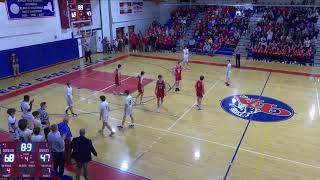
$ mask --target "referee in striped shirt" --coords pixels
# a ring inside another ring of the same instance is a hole
[[[41,102],[40,105],[40,109],[38,109],[39,115],[40,113],[40,118],[42,126],[44,130],[45,137],[47,140],[48,133],[50,132],[50,128],[49,115],[47,111],[46,110],[47,107],[46,102]]]

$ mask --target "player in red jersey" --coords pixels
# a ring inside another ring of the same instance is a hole
[[[181,63],[181,61],[178,61],[177,65],[175,66],[173,70],[175,77],[175,85],[176,89],[175,87],[175,92],[180,91],[180,85],[179,87],[180,83],[180,82],[182,79],[182,68],[183,70]]]
[[[200,76],[200,80],[197,81],[195,85],[196,94],[197,98],[197,103],[196,105],[199,111],[200,110],[202,109],[202,99],[205,93],[204,90],[204,76]]]
[[[157,112],[160,112],[160,108],[163,102],[164,96],[166,95],[165,88],[166,90],[166,85],[164,80],[162,79],[162,75],[158,75],[158,79],[156,83],[155,92],[155,94],[157,98]]]
[[[115,83],[113,93],[115,96],[119,92],[119,88],[121,85],[121,66],[123,65],[119,64],[118,65],[114,72],[114,77]]]
[[[139,93],[136,98],[137,100],[140,96],[140,104],[142,104],[143,94],[144,96],[144,90],[143,81],[145,72],[143,71],[142,70],[139,76],[138,74],[138,83],[137,87],[138,89],[138,93]]]

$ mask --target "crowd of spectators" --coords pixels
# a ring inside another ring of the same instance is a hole
[[[250,47],[252,51],[252,57],[256,60],[264,60],[271,61],[275,60],[283,62],[289,62],[308,63],[312,61],[315,50],[315,46],[319,31],[316,27],[316,23],[319,15],[317,9],[313,8],[291,7],[271,7],[265,8],[265,7],[258,10],[263,13],[261,22],[260,20],[250,38]]]
[[[104,38],[102,42],[103,46],[103,52],[106,53],[111,54],[115,54],[120,52],[124,52],[128,47],[129,42],[128,35],[124,36],[119,36],[113,40],[111,41],[106,38]]]
[[[206,8],[205,17],[198,22],[196,26],[195,32],[193,38],[189,40],[188,46],[191,51],[201,53],[212,54],[216,51],[221,48],[230,48],[234,49],[237,45],[243,32],[248,28],[249,18],[252,14],[252,10],[242,8],[242,9],[230,6],[223,6],[225,7],[217,6],[210,6]]]
[[[172,12],[170,18],[166,24],[162,25],[158,22],[154,21],[147,30],[144,35],[140,37],[142,45],[144,51],[175,51],[177,42],[181,39],[185,31],[186,27],[190,26],[191,22],[196,18],[197,14],[203,10],[203,7],[197,6],[193,7],[181,7]]]
[[[248,27],[249,19],[255,12],[263,14],[262,19],[257,25],[254,31],[250,36],[250,44],[248,47],[249,54],[251,54],[254,60],[259,60],[289,62],[308,63],[312,62],[315,52],[315,46],[319,31],[316,27],[316,23],[319,17],[318,8],[308,7],[258,7],[253,10],[242,7],[226,6],[196,6],[194,7],[180,7],[173,11],[169,20],[163,25],[156,21],[152,23],[145,33],[131,33],[130,36],[119,37],[112,41],[104,40],[104,51],[108,53],[113,53],[122,52],[126,49],[132,52],[165,51],[170,52],[175,52],[177,43],[184,45],[183,40],[183,36],[187,27],[192,23],[200,12],[204,12],[205,16],[197,22],[193,38],[190,39],[187,44],[191,52],[213,55],[216,51],[226,49],[231,51],[235,49],[241,37]]]
[[[106,52],[111,53],[122,52],[124,46],[128,43],[131,52],[165,51],[170,52],[170,51],[175,52],[177,43],[184,44],[179,42],[183,40],[183,36],[187,27],[192,23],[200,12],[206,12],[206,16],[197,23],[194,37],[188,42],[188,46],[191,51],[194,51],[208,54],[212,54],[220,48],[235,48],[243,32],[247,29],[249,18],[252,14],[252,10],[227,6],[223,7],[213,6],[195,6],[193,7],[182,7],[178,8],[172,12],[169,20],[163,25],[156,21],[153,22],[143,35],[142,33],[131,33],[129,37],[125,40],[127,38],[118,38],[112,42],[105,40],[105,46]]]
[[[147,50],[154,51],[152,50],[158,51],[162,50],[167,51],[172,51],[174,47],[175,48],[177,41],[180,37],[182,33],[182,28],[180,24],[176,25],[176,29],[171,28],[170,30],[169,27],[165,26],[161,26],[161,24],[160,23],[155,21],[151,25],[145,34],[145,41],[148,48]]]
[[[134,33],[132,33],[129,40],[130,44],[130,50],[133,52],[143,52],[145,50],[146,46],[146,40],[142,35],[140,31],[138,34]]]

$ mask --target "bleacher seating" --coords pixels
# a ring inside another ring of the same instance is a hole
[[[252,14],[252,11],[247,9],[242,9],[234,7],[228,6],[220,7],[222,6],[210,6],[206,8],[206,14],[204,18],[200,20],[197,24],[195,33],[193,38],[189,43],[189,48],[192,52],[208,54],[210,55],[215,54],[219,54],[232,55],[234,50],[236,47],[243,32],[247,29],[249,18]]]
[[[319,16],[316,10],[312,8],[290,7],[269,7],[267,8],[260,8],[258,12],[263,13],[262,20],[257,25],[250,37],[250,47],[249,52],[253,59],[258,60],[276,61],[285,62],[294,62],[303,64],[308,63],[312,63],[315,50],[315,44],[319,31],[315,26]]]
[[[182,38],[186,28],[195,20],[194,37],[188,40],[188,46],[191,52],[202,54],[211,55],[215,54],[232,55],[241,37],[247,29],[250,17],[255,13],[262,13],[262,19],[257,25],[250,36],[250,45],[248,48],[248,56],[252,57],[256,60],[261,60],[287,62],[295,62],[303,64],[312,63],[315,52],[315,46],[319,31],[316,27],[316,23],[319,15],[316,8],[300,7],[260,7],[253,9],[245,9],[244,7],[224,6],[196,6],[191,8],[183,7],[172,12],[171,17],[166,24],[162,25],[157,22],[153,22],[149,29],[145,32],[144,41],[146,45],[146,50],[161,50],[174,51],[176,43]],[[203,19],[201,15],[195,22],[198,13],[204,14]]]
[[[167,22],[165,25],[161,25],[161,24],[155,21],[154,21],[145,33],[144,40],[144,42],[147,48],[146,49],[147,51],[154,50],[160,51],[161,50],[171,51],[175,51],[175,47],[177,42],[182,36],[185,30],[195,18],[200,11],[201,11],[202,7],[196,6],[198,7],[182,7],[178,8],[174,11],[171,13],[171,17]]]

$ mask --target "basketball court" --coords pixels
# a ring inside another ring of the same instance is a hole
[[[72,61],[23,75],[15,79],[11,78],[0,80],[1,87],[7,87],[18,83],[30,83],[25,87],[16,88],[0,96],[1,104],[1,130],[7,131],[5,108],[12,107],[19,109],[19,102],[24,95],[28,94],[35,100],[34,110],[39,108],[39,103],[46,100],[51,123],[56,123],[60,122],[66,106],[64,94],[66,82],[70,82],[74,88],[75,109],[79,116],[70,120],[70,126],[74,137],[78,135],[79,128],[86,128],[88,138],[92,139],[99,156],[94,158],[95,163],[103,164],[117,169],[121,172],[126,172],[150,179],[192,179],[196,180],[215,179],[320,179],[320,158],[317,154],[320,150],[320,139],[319,135],[320,123],[319,83],[320,71],[319,67],[311,67],[274,63],[267,63],[243,60],[241,69],[232,67],[231,86],[224,86],[227,57],[191,55],[190,60],[191,70],[183,71],[183,78],[180,92],[174,92],[173,86],[174,80],[171,69],[181,57],[181,53],[138,53],[136,54],[119,54],[113,58],[105,60],[102,55],[97,55],[92,59],[99,60],[92,65],[85,65],[82,60]],[[262,121],[255,121],[258,116],[243,119],[228,112],[228,106],[221,106],[222,102],[227,98],[235,95],[256,95],[260,101],[265,97],[273,99],[272,107],[281,106],[275,102],[285,103],[290,109],[291,117],[275,120],[266,118]],[[120,131],[116,127],[121,123],[124,100],[122,96],[113,96],[113,71],[118,64],[122,64],[122,80],[121,91],[128,89],[135,97],[137,93],[137,75],[142,69],[146,72],[144,105],[134,105],[134,114],[136,126],[133,130],[126,127]],[[111,112],[110,123],[115,132],[114,137],[109,137],[107,129],[102,136],[98,131],[102,127],[99,118],[99,95],[105,95],[110,104]],[[168,90],[161,113],[156,113],[156,99],[154,95],[155,84],[158,74],[162,74],[167,85]],[[199,111],[194,108],[196,98],[194,86],[200,75],[205,75],[205,86],[204,109]],[[99,168],[93,168],[90,173],[99,174]],[[64,71],[64,73],[55,76],[51,74]],[[16,117],[21,117],[19,112]]]

